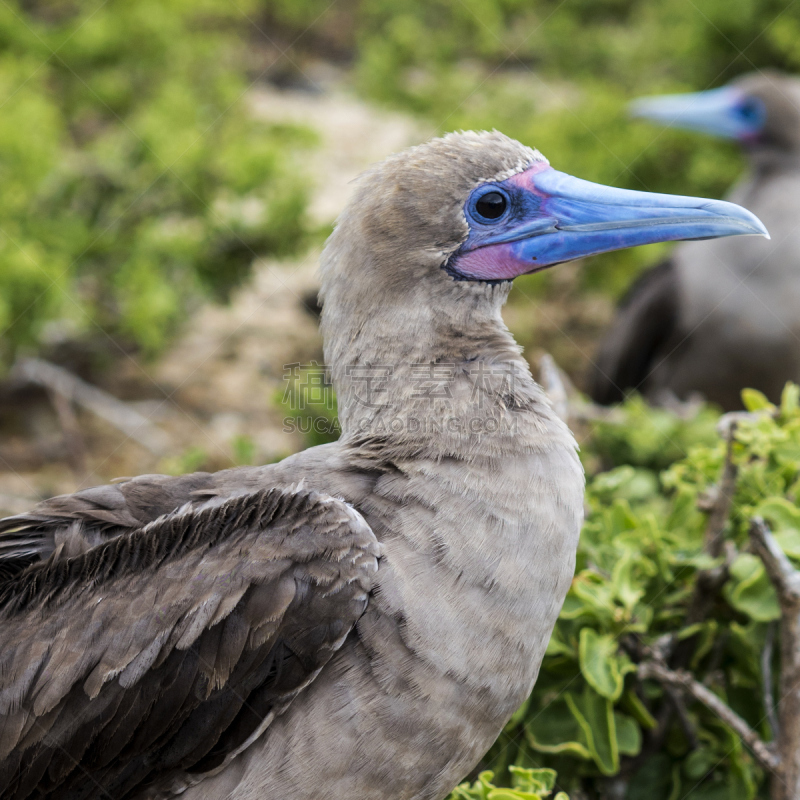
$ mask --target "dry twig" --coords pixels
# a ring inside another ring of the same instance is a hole
[[[655,661],[649,660],[640,664],[638,670],[639,679],[653,679],[667,687],[672,687],[688,694],[701,703],[714,713],[733,730],[738,734],[762,767],[773,775],[778,774],[781,766],[780,759],[749,725],[722,700],[685,670],[671,670]]]
[[[773,619],[768,625],[765,640],[765,644],[761,656],[761,667],[763,690],[763,703],[768,723],[771,731],[773,742],[777,742],[780,728],[775,705],[773,693],[772,661],[773,655],[774,640],[776,629],[776,623]]]
[[[540,382],[551,402],[555,413],[566,423],[569,419],[569,398],[567,388],[568,379],[557,365],[554,359],[548,352],[541,356],[539,363],[539,374]]]
[[[705,534],[705,550],[714,557],[721,555],[724,543],[724,529],[729,517],[735,492],[738,468],[733,459],[733,449],[737,424],[735,420],[727,426],[725,433],[726,445],[726,454],[721,478],[717,488],[717,494],[708,521]]]
[[[51,393],[65,398],[68,402],[79,405],[95,414],[156,455],[164,455],[169,449],[169,440],[165,433],[137,411],[111,395],[87,383],[63,368],[43,360],[32,358],[25,358],[17,361],[12,370],[11,377],[21,382],[41,386]]]

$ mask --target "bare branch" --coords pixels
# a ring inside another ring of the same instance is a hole
[[[569,418],[569,398],[567,388],[569,381],[557,365],[554,359],[548,352],[541,356],[539,363],[539,378],[541,384],[552,404],[554,412],[566,423]]]
[[[721,699],[693,677],[689,672],[682,670],[673,671],[654,661],[646,661],[639,665],[638,672],[639,679],[653,679],[668,687],[673,687],[690,695],[714,713],[738,735],[764,769],[775,776],[779,776],[781,764],[780,760],[752,728]]]
[[[754,549],[764,564],[765,570],[776,592],[780,607],[780,642],[781,664],[778,698],[779,735],[777,741],[782,764],[780,778],[774,778],[771,787],[771,797],[775,800],[796,800],[800,795],[800,574],[792,565],[778,544],[763,519],[756,517],[751,520],[750,536]]]
[[[735,419],[726,427],[725,436],[727,445],[725,459],[721,478],[718,486],[715,500],[708,521],[705,534],[705,550],[714,557],[721,555],[724,542],[724,529],[729,517],[735,492],[738,468],[733,459],[733,448],[737,423]]]
[[[539,381],[549,398],[557,415],[564,421],[591,422],[599,420],[622,423],[625,419],[624,412],[618,407],[605,407],[586,401],[576,389],[569,377],[557,364],[554,358],[548,353],[544,353],[539,359]]]
[[[763,704],[774,742],[778,741],[780,729],[774,700],[773,691],[772,661],[775,635],[777,625],[775,619],[768,624],[765,640],[765,644],[761,654],[760,664],[762,675]]]
[[[722,415],[719,419],[716,425],[716,430],[719,436],[724,439],[729,440],[733,438],[733,433],[731,429],[735,429],[741,421],[755,421],[764,416],[767,412],[762,411],[758,412],[734,411]]]
[[[750,533],[751,540],[758,555],[764,564],[767,574],[777,593],[782,611],[790,612],[796,614],[800,605],[800,574],[792,565],[774,538],[764,520],[759,517],[755,517],[751,520]]]
[[[11,372],[12,379],[40,386],[92,412],[156,455],[163,455],[169,450],[169,440],[165,433],[137,411],[111,395],[91,385],[64,369],[41,359],[25,358],[17,361]]]

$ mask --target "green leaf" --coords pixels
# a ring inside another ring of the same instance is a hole
[[[548,643],[545,655],[548,656],[565,655],[574,658],[575,654],[574,647],[567,643],[561,640],[559,630],[555,629]]]
[[[592,757],[600,771],[606,775],[614,775],[619,769],[619,756],[612,703],[607,699],[602,697],[587,686],[581,697],[575,697],[568,693],[564,694],[569,709],[584,731]]]
[[[766,622],[780,617],[780,609],[774,589],[767,576],[762,563],[758,558],[750,554],[740,554],[736,559],[731,567],[731,573],[733,586],[725,586],[727,598],[733,607],[757,621]]]
[[[635,720],[628,716],[614,711],[614,720],[619,753],[622,755],[635,756],[639,754],[642,744],[642,740],[641,729]]]
[[[703,622],[688,626],[682,629],[678,634],[678,640],[682,641],[696,636],[697,640],[695,644],[690,665],[694,670],[701,661],[710,651],[715,641],[719,631],[719,627],[716,620],[708,620]]]
[[[782,392],[780,405],[781,413],[784,417],[789,417],[797,412],[800,407],[800,386],[789,381],[785,386]]]
[[[570,591],[565,600],[560,613],[560,618],[569,619],[574,619],[588,612],[587,604],[579,597],[574,592]]]
[[[782,497],[777,496],[768,498],[759,503],[755,510],[755,514],[762,516],[769,522],[773,531],[782,531],[789,530],[800,531],[800,508]]]
[[[545,800],[551,793],[556,781],[556,774],[554,770],[544,768],[538,769],[527,769],[514,766],[510,766],[513,788],[499,788],[493,785],[494,775],[493,771],[485,771],[480,773],[476,782],[471,785],[465,782],[454,789],[447,800]],[[553,800],[569,800],[568,796],[560,791]]]
[[[571,712],[565,696],[561,696],[533,715],[526,725],[526,739],[535,750],[546,753],[567,753],[586,760],[592,759],[584,729]]]
[[[623,680],[617,655],[617,643],[612,635],[600,635],[591,628],[583,628],[580,633],[579,646],[580,669],[585,679],[600,695],[614,701],[620,698],[623,687]]]
[[[527,769],[515,766],[510,766],[509,771],[512,776],[512,785],[514,789],[525,791],[543,791],[549,793],[554,788],[557,774],[554,770],[546,768],[532,769]]]
[[[762,392],[753,389],[747,388],[742,390],[741,395],[743,404],[748,411],[753,412],[764,410],[773,411],[775,407]]]
[[[643,727],[649,730],[653,729],[657,726],[657,722],[644,705],[634,690],[627,690],[622,697],[622,705],[639,723]]]
[[[645,591],[644,586],[634,578],[634,567],[637,563],[632,551],[626,551],[614,566],[612,577],[612,583],[616,597],[627,610],[631,611],[643,596]]]
[[[584,602],[585,611],[593,614],[600,620],[613,621],[616,605],[613,599],[612,587],[606,579],[591,571],[585,570],[574,578],[571,593]]]
[[[713,770],[715,766],[719,763],[719,756],[710,748],[701,746],[690,753],[684,764],[684,772],[686,776],[693,780],[700,780]]]
[[[785,554],[791,558],[800,560],[800,530],[783,530],[774,534],[774,538]]]

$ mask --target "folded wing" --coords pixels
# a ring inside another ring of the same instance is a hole
[[[379,544],[361,515],[344,501],[309,490],[273,488],[246,494],[200,508],[187,505],[142,527],[134,527],[73,557],[55,557],[35,563],[5,581],[0,592],[0,784],[3,798],[130,796],[139,786],[177,771],[202,772],[218,768],[260,734],[313,679],[341,645],[365,609],[378,563]],[[17,520],[18,535],[37,541],[35,522]],[[48,528],[45,514],[38,524]]]

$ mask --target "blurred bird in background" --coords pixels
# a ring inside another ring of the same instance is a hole
[[[772,239],[693,241],[678,245],[669,258],[642,275],[623,299],[612,327],[601,344],[590,377],[589,393],[598,404],[620,402],[628,391],[637,390],[655,402],[697,393],[728,410],[741,408],[740,390],[752,386],[776,401],[787,380],[800,381],[800,80],[775,72],[760,72],[746,75],[721,88],[696,93],[643,98],[630,105],[633,116],[738,141],[748,156],[748,170],[727,198],[747,208],[764,221]]]

